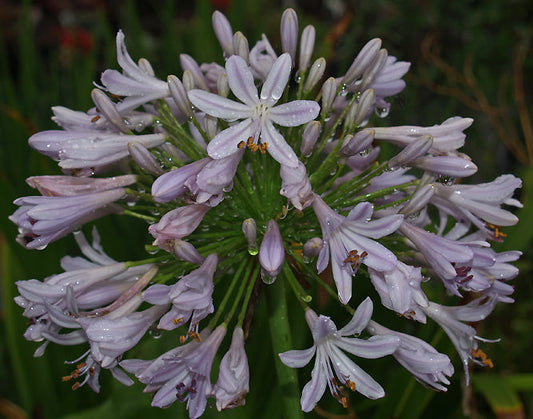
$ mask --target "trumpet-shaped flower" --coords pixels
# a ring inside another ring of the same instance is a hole
[[[382,245],[370,238],[377,239],[392,233],[400,226],[403,220],[403,215],[395,215],[387,216],[377,220],[369,221],[373,211],[372,205],[367,202],[358,204],[346,217],[338,214],[327,205],[319,196],[315,194],[313,208],[322,228],[324,243],[319,256],[317,267],[319,274],[327,267],[331,250],[331,265],[340,300],[344,304],[348,303],[352,294],[352,277],[361,263],[378,271],[390,271],[396,266],[397,260],[394,254]]]
[[[328,385],[332,394],[342,405],[346,405],[346,398],[340,393],[341,385],[347,386],[350,390],[358,392],[371,399],[382,398],[385,394],[383,388],[369,375],[344,354],[342,350],[359,357],[370,359],[375,359],[394,353],[400,343],[400,338],[392,335],[374,336],[367,340],[346,337],[358,334],[367,326],[372,314],[373,307],[371,299],[367,298],[358,307],[351,321],[343,328],[338,330],[333,321],[328,317],[322,315],[318,316],[311,310],[306,311],[306,319],[313,335],[314,344],[311,348],[304,350],[293,350],[279,354],[282,362],[289,367],[300,368],[308,364],[316,354],[315,364],[311,374],[311,381],[306,384],[302,392],[301,405],[303,411],[308,412],[312,410],[321,398]]]
[[[200,110],[210,115],[230,121],[243,120],[219,133],[212,139],[207,148],[209,156],[215,159],[220,159],[235,153],[252,139],[250,144],[255,144],[259,142],[266,148],[273,158],[280,163],[294,168],[298,166],[298,159],[295,153],[285,140],[281,133],[274,127],[273,123],[287,127],[292,127],[304,124],[316,118],[319,112],[319,106],[315,101],[298,100],[274,106],[281,97],[286,87],[291,70],[291,56],[285,52],[274,63],[263,85],[260,96],[254,83],[254,77],[244,59],[236,55],[229,57],[226,63],[226,70],[228,82],[231,90],[241,103],[201,90],[196,89],[189,91],[189,100]]]

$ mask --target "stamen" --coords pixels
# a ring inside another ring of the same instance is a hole
[[[74,391],[79,388],[81,384],[79,382],[75,382],[72,386],[73,387],[71,387],[73,391]]]
[[[172,321],[174,325],[177,325],[183,322],[184,318],[182,317],[178,318],[174,318]]]
[[[493,363],[481,349],[474,350],[473,348],[472,353],[472,357],[475,358],[480,358],[480,361],[485,365],[490,367],[488,368],[493,368],[494,364]]]
[[[91,123],[92,121],[93,123],[99,120],[101,118],[99,117],[101,116],[97,115],[95,116],[91,119]]]
[[[502,242],[505,237],[507,237],[507,234],[502,232],[501,230],[501,226],[498,226],[487,222],[486,225],[489,230],[493,233],[494,237],[493,239],[496,241]]]
[[[66,376],[63,376],[62,378],[62,382],[66,382],[71,380],[72,378],[72,376],[70,375]]]
[[[246,145],[247,144],[243,141],[242,141],[238,143],[237,148],[239,149],[243,149]]]
[[[346,383],[345,383],[352,392],[355,392],[356,390],[356,384],[353,382],[349,380],[346,380]]]

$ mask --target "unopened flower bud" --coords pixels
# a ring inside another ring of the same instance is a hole
[[[98,89],[92,89],[91,96],[95,104],[97,109],[105,118],[108,121],[112,124],[119,130],[124,133],[130,133],[130,129],[126,125],[123,118],[118,111],[114,102],[108,97],[106,93]]]
[[[313,25],[309,25],[304,28],[301,37],[300,44],[299,67],[300,72],[307,70],[313,53],[315,41],[315,29]]]
[[[312,258],[318,256],[323,246],[323,240],[317,237],[310,239],[304,244],[303,249],[303,255],[308,258]]]
[[[225,72],[221,72],[218,77],[217,80],[217,91],[219,95],[219,96],[226,97],[228,96],[230,89],[227,78],[227,74]]]
[[[373,62],[381,47],[381,39],[375,38],[368,42],[361,50],[346,73],[341,83],[344,84],[349,84],[358,79],[372,62]]]
[[[413,194],[407,202],[401,209],[399,212],[405,216],[415,214],[425,207],[433,195],[434,193],[434,188],[433,184],[429,184],[421,187]]]
[[[441,175],[455,177],[463,177],[470,176],[477,172],[478,168],[473,162],[468,159],[456,156],[425,156],[414,160],[411,164],[412,166]]]
[[[142,71],[151,76],[155,76],[155,73],[150,63],[147,59],[143,58],[140,58],[138,62],[138,64]]]
[[[233,41],[233,32],[230,24],[228,20],[222,12],[215,11],[212,16],[213,29],[218,40],[226,56],[230,56],[234,54]]]
[[[300,150],[303,156],[307,156],[311,155],[313,149],[320,134],[322,127],[320,121],[310,121],[305,127],[302,136],[302,141],[301,145]]]
[[[284,263],[285,253],[282,238],[277,224],[275,220],[270,220],[267,225],[265,234],[259,250],[259,259],[262,269],[262,280],[267,283],[272,283],[280,272]]]
[[[160,163],[150,151],[145,147],[141,144],[137,142],[130,142],[128,145],[128,149],[131,157],[137,164],[141,169],[155,175],[160,175],[164,172],[162,168]]]
[[[405,147],[396,155],[389,160],[388,165],[389,169],[395,169],[407,165],[412,161],[424,155],[429,151],[433,144],[433,137],[430,135],[426,135],[420,137]]]
[[[249,44],[247,38],[239,31],[234,34],[233,39],[233,43],[235,54],[241,56],[248,64],[249,58]]]
[[[372,130],[364,130],[358,132],[354,135],[348,135],[344,138],[342,148],[341,146],[340,154],[346,157],[350,157],[355,155],[366,150],[371,146],[374,139],[373,132]]]
[[[350,108],[346,116],[345,121],[345,126],[349,129],[360,126],[361,124],[367,117],[373,109],[375,104],[376,98],[375,93],[373,89],[366,89],[362,94],[360,99],[358,103],[354,103]]]
[[[189,117],[193,116],[192,107],[188,98],[186,89],[178,77],[170,74],[167,79],[171,95],[174,101],[182,113]]]
[[[298,18],[296,12],[291,8],[287,8],[284,12],[281,18],[280,30],[282,49],[282,51],[290,54],[292,62],[292,67],[294,67],[296,54],[298,34]]]
[[[326,60],[322,57],[315,60],[310,69],[304,85],[304,91],[307,92],[311,91],[321,79],[325,71],[326,65]]]
[[[359,87],[360,91],[367,89],[384,66],[388,56],[388,53],[386,49],[381,49],[370,66],[364,71],[362,78],[361,84]]]
[[[217,134],[218,124],[218,119],[215,117],[206,114],[205,119],[205,128],[206,134],[209,139],[211,139]]]
[[[242,230],[248,244],[248,252],[252,255],[256,255],[259,251],[257,244],[257,229],[255,220],[253,218],[249,218],[244,220],[242,226]]]
[[[191,263],[202,265],[205,259],[198,251],[193,245],[188,242],[178,239],[174,240],[174,252],[177,257]]]
[[[322,113],[327,114],[330,110],[337,93],[336,91],[337,87],[337,83],[333,77],[329,77],[324,83],[322,87]]]
[[[199,66],[195,60],[191,56],[187,54],[180,54],[180,64],[184,71],[190,71],[193,77],[194,81],[194,85],[198,88],[204,90],[209,90],[204,76]]]
[[[187,92],[195,88],[195,81],[193,75],[189,70],[185,70],[182,77],[183,85],[185,89]]]

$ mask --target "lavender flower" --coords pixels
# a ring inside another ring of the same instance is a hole
[[[253,75],[243,59],[238,56],[231,56],[226,62],[226,70],[230,87],[235,96],[241,100],[242,104],[210,93],[198,90],[189,91],[189,98],[195,106],[206,113],[229,121],[243,119],[243,121],[219,133],[208,145],[207,151],[212,158],[219,159],[235,153],[239,150],[239,144],[244,143],[251,137],[254,144],[260,143],[268,145],[268,152],[280,163],[292,167],[297,167],[298,160],[293,150],[285,141],[282,135],[274,128],[273,123],[283,126],[298,126],[313,120],[318,115],[319,107],[315,102],[299,100],[276,106],[286,86],[291,68],[289,54],[283,54],[274,63],[263,85],[260,97],[253,82]]]
[[[311,310],[306,311],[306,319],[313,335],[314,345],[306,350],[294,350],[279,354],[280,358],[285,365],[295,368],[300,368],[308,364],[312,357],[316,355],[311,381],[307,383],[302,392],[301,405],[303,411],[310,412],[321,398],[328,385],[332,395],[346,407],[346,398],[340,394],[340,385],[344,385],[352,391],[356,391],[371,399],[382,398],[385,394],[383,388],[369,375],[342,353],[341,349],[354,355],[365,358],[374,359],[394,353],[400,343],[400,338],[390,335],[373,337],[367,340],[345,337],[359,333],[368,325],[372,312],[372,302],[368,297],[358,307],[351,321],[343,328],[338,330],[330,318],[322,315],[318,316]],[[339,384],[334,376],[333,371],[337,377]]]
[[[454,369],[448,356],[437,352],[433,347],[422,340],[406,334],[393,331],[380,325],[374,321],[370,321],[366,329],[373,335],[391,335],[400,338],[400,345],[393,354],[397,361],[412,374],[418,381],[427,386],[436,390],[444,391],[448,390],[442,384],[448,385],[450,383],[448,379],[453,373]]]
[[[275,220],[270,220],[267,225],[265,234],[259,250],[259,259],[264,275],[264,279],[268,278],[269,283],[273,281],[281,271],[285,258],[285,252],[281,235],[277,224]]]
[[[80,195],[60,197],[36,196],[19,198],[13,202],[20,207],[8,218],[13,222],[18,225],[20,233],[17,240],[28,248],[32,249],[44,247],[48,244],[72,232],[84,224],[113,212],[119,212],[121,207],[113,206],[114,202],[125,197],[125,191],[121,187],[104,191]]]
[[[326,268],[329,258],[331,248],[331,265],[340,300],[343,304],[347,304],[352,295],[352,284],[351,277],[357,270],[361,262],[371,268],[381,271],[387,271],[392,269],[396,266],[397,260],[393,253],[377,242],[368,238],[369,237],[376,239],[392,233],[399,227],[403,220],[402,215],[393,215],[369,222],[373,209],[369,203],[358,204],[345,218],[329,208],[319,196],[315,195],[313,207],[321,226],[324,240],[324,245],[320,253],[317,265],[318,273],[322,272]]]
[[[170,311],[161,317],[157,328],[168,330],[172,330],[186,323],[191,320],[190,330],[198,330],[198,322],[214,311],[211,295],[213,291],[213,277],[218,261],[216,254],[211,254],[205,260],[200,267],[182,278],[178,282],[172,286],[160,284],[155,284],[149,287],[143,294],[143,300],[155,305],[163,306],[172,303],[172,307]]]
[[[230,348],[221,361],[218,379],[213,390],[213,395],[216,399],[216,403],[218,411],[230,408],[234,408],[245,404],[245,397],[249,390],[249,372],[248,363],[244,347],[244,337],[242,327],[236,327],[233,333],[232,342]]]

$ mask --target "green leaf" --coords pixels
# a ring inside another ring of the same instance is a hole
[[[497,417],[502,418],[524,417],[524,409],[520,399],[516,391],[505,378],[497,375],[474,375],[472,378],[474,389],[481,393],[486,399]]]

